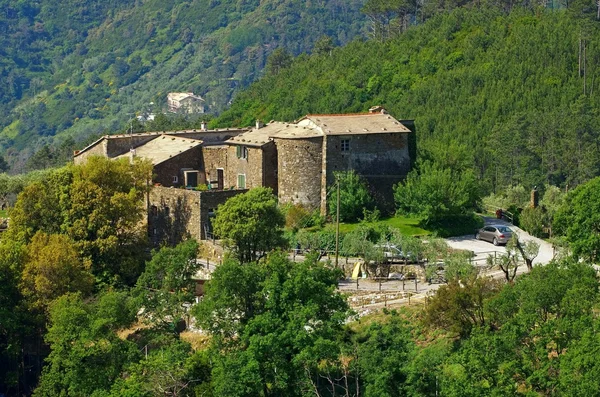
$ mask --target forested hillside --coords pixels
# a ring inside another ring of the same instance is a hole
[[[294,55],[311,50],[315,41],[326,35],[332,38],[332,44],[341,45],[358,36],[364,35],[365,19],[360,10],[364,0],[307,2],[295,0],[218,0],[134,1],[128,0],[92,1],[24,0],[20,1],[0,0],[0,155],[6,156],[15,171],[22,170],[25,160],[44,145],[53,143],[57,147],[69,137],[80,141],[91,135],[118,130],[136,113],[153,111],[158,113],[166,104],[166,94],[171,91],[193,91],[205,98],[212,111],[218,112],[227,105],[235,91],[260,77],[268,56],[275,48],[282,47]]]
[[[237,96],[230,110],[224,112],[214,125],[249,125],[256,117],[266,120],[292,120],[308,113],[335,113],[363,111],[376,104],[385,106],[394,117],[416,119],[419,156],[454,169],[473,169],[488,191],[515,184],[530,186],[544,184],[575,186],[599,174],[600,94],[600,30],[594,3],[571,4],[568,9],[514,8],[511,12],[498,8],[462,8],[435,15],[425,23],[387,40],[356,41],[329,54],[302,55],[288,68],[275,75],[268,75]]]

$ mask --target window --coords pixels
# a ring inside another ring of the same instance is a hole
[[[178,184],[178,176],[173,176],[172,181],[172,183],[176,184],[177,182]]]
[[[350,140],[348,139],[342,139],[341,142],[341,151],[344,152],[349,152],[350,150]]]
[[[247,147],[239,145],[237,146],[236,147],[236,154],[238,159],[247,159],[248,157],[248,151]]]
[[[246,175],[244,174],[238,174],[238,180],[237,187],[240,189],[245,189],[246,187]]]

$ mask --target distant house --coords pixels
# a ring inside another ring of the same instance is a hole
[[[204,99],[196,95],[192,92],[176,92],[172,93],[169,93],[167,97],[168,101],[168,108],[169,112],[175,113],[194,114],[198,114],[205,113],[205,103]]]
[[[149,237],[156,243],[165,242],[174,244],[188,235],[200,240],[212,237],[211,219],[219,205],[229,198],[255,187],[270,187],[282,203],[292,203],[326,212],[330,188],[335,182],[334,172],[353,170],[366,179],[377,202],[384,207],[393,208],[393,185],[402,180],[409,171],[414,153],[411,148],[414,124],[412,120],[397,120],[380,107],[374,107],[367,113],[323,115],[308,115],[293,123],[271,122],[265,125],[258,122],[254,128],[206,130],[205,125],[199,130],[105,136],[81,151],[75,152],[74,163],[84,162],[88,156],[99,155],[111,158],[148,158],[153,164],[153,188],[147,200]]]

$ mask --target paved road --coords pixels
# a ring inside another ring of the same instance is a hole
[[[506,253],[506,249],[502,246],[496,246],[485,241],[476,240],[474,235],[466,235],[468,236],[453,237],[446,240],[452,248],[469,250],[475,252],[475,259],[477,264],[481,265],[485,265],[485,258],[490,255]],[[505,221],[488,217],[484,217],[485,225],[502,225],[510,227],[518,236],[521,241],[536,241],[540,246],[540,250],[538,255],[534,260],[534,265],[539,264],[546,264],[552,260],[554,256],[554,250],[551,244],[538,238],[532,236],[521,229]]]

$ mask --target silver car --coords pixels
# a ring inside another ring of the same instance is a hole
[[[481,240],[489,241],[495,245],[505,244],[511,239],[513,234],[512,230],[508,227],[503,225],[490,225],[492,226],[487,226],[479,230],[476,234],[476,239]]]

